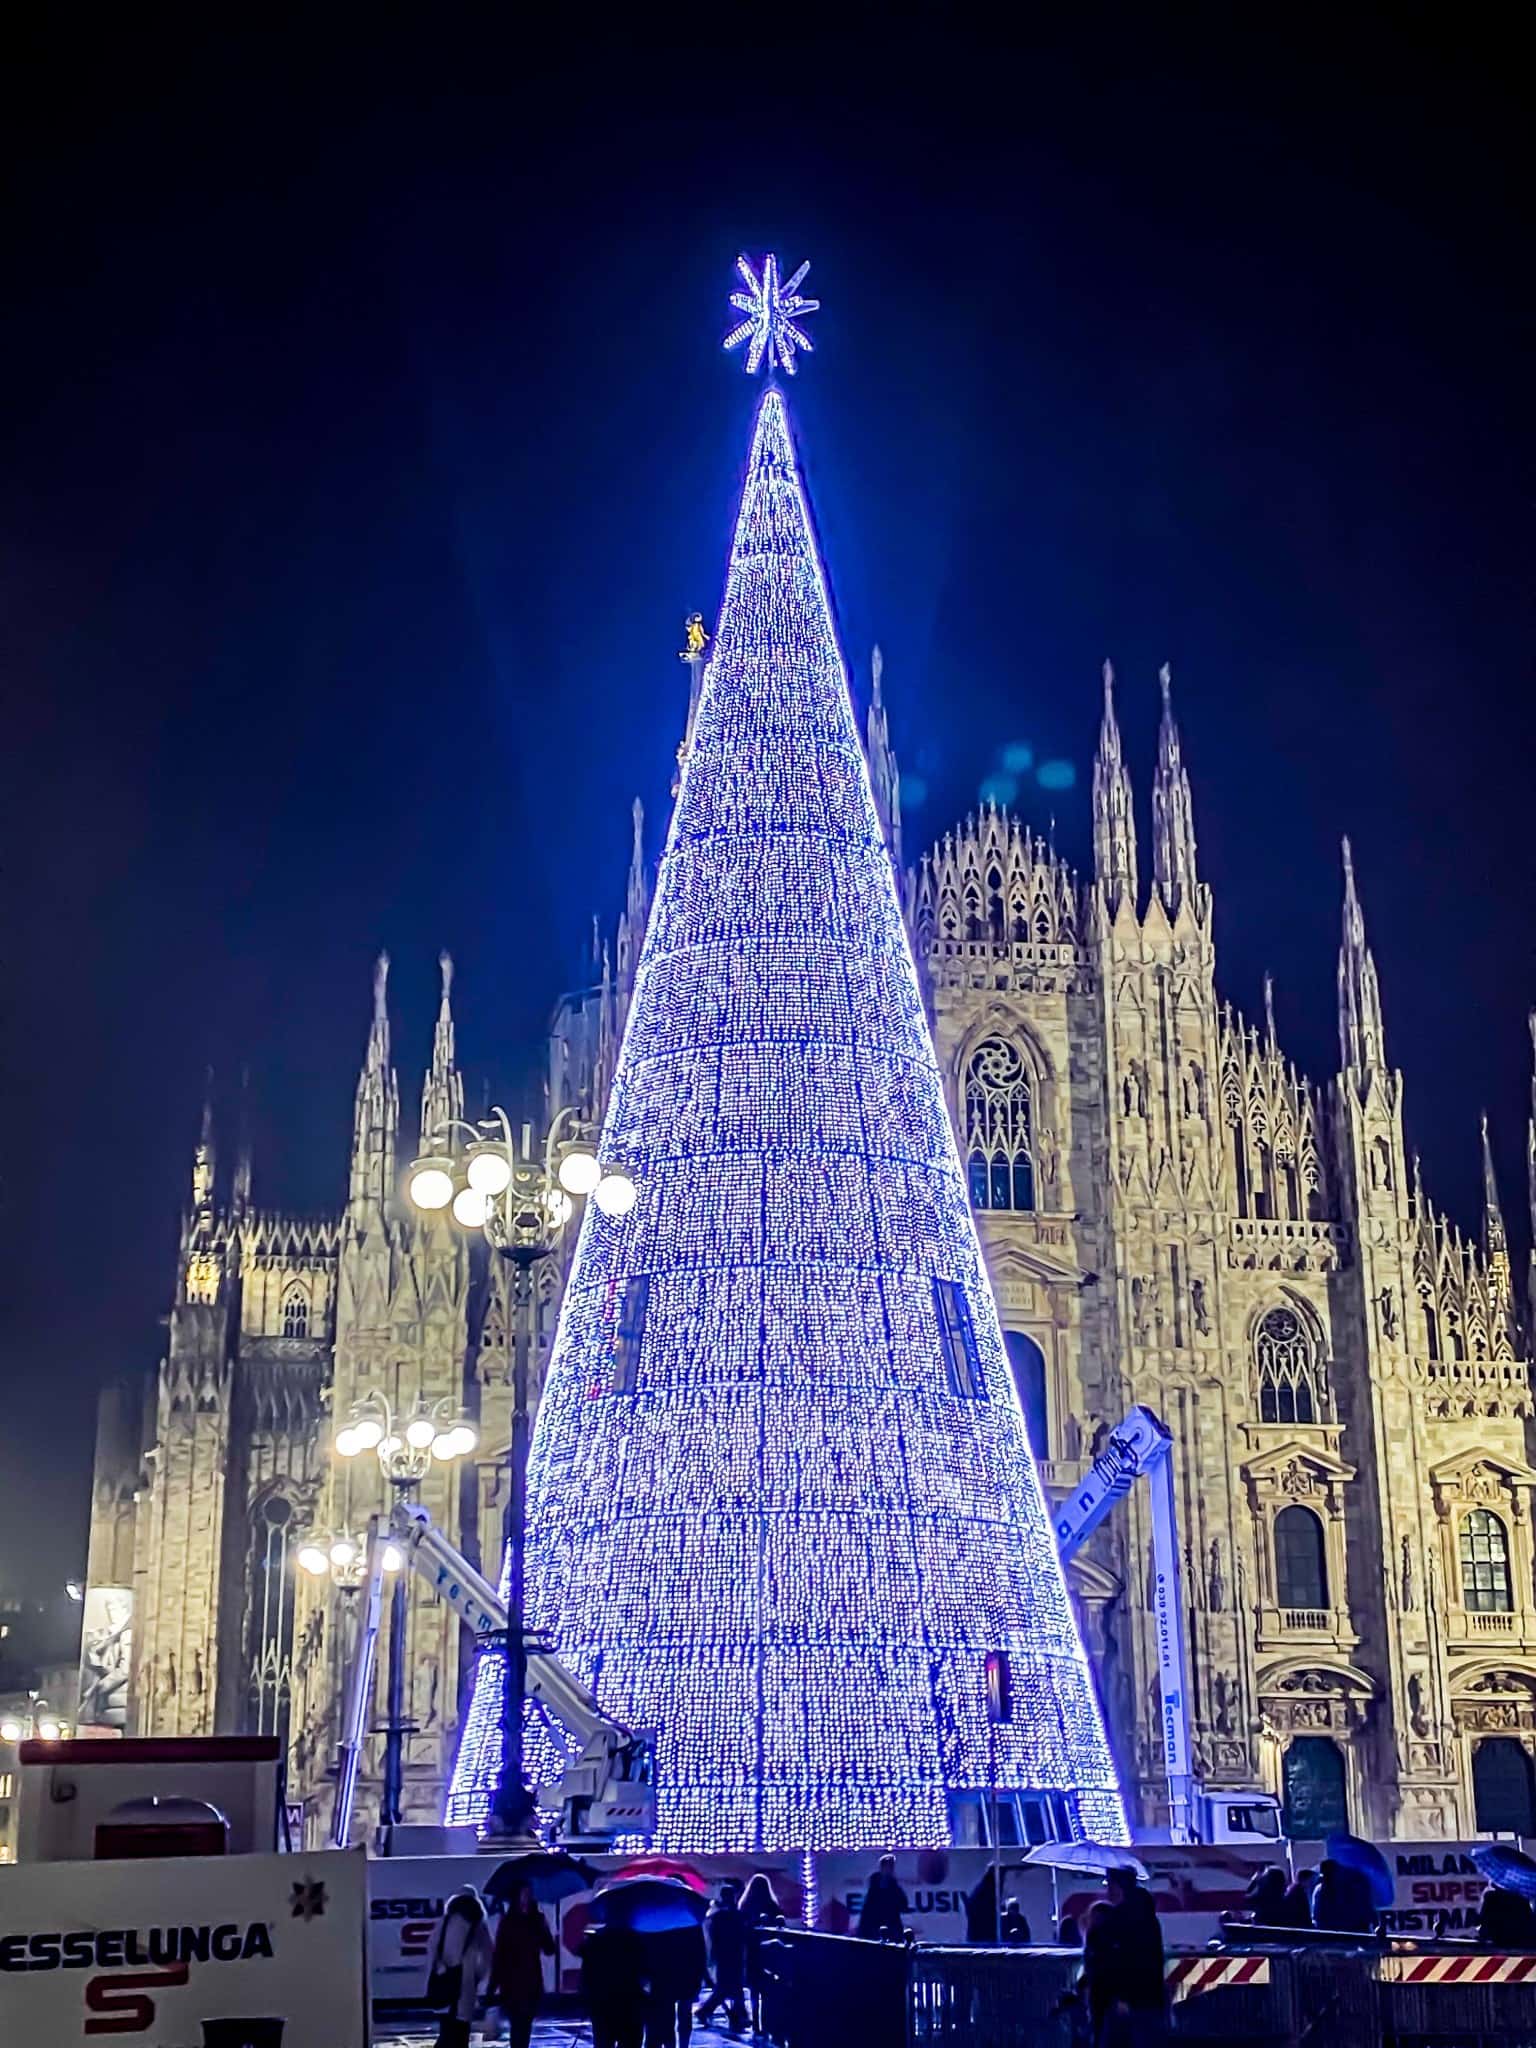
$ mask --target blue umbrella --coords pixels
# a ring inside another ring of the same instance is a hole
[[[1530,1900],[1536,1900],[1536,1861],[1518,1849],[1503,1843],[1488,1843],[1475,1846],[1470,1852],[1470,1858],[1479,1873],[1491,1883]]]
[[[708,1908],[709,1898],[678,1878],[642,1875],[614,1880],[598,1891],[593,1901],[593,1917],[611,1925],[623,1925],[638,1933],[658,1933],[700,1924]]]
[[[1341,1829],[1328,1834],[1325,1844],[1325,1855],[1341,1866],[1359,1872],[1368,1882],[1373,1906],[1379,1910],[1390,1908],[1395,1900],[1395,1880],[1391,1869],[1381,1851],[1373,1844]]]

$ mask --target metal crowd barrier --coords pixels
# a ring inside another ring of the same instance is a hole
[[[1169,1957],[1166,2039],[1205,2043],[1208,2048],[1516,2048],[1536,2048],[1536,1955],[1492,1954],[1456,1946],[1306,1943],[1257,1945],[1245,1952],[1209,1950]],[[880,1943],[788,1929],[766,1949],[765,2029],[780,2048],[1093,2048],[1082,2004],[1071,1996],[1081,1962],[1080,1952],[1044,1949],[939,1948]]]

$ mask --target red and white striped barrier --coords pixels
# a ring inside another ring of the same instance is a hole
[[[1536,1954],[1470,1954],[1456,1955],[1387,1956],[1382,1958],[1378,1967],[1383,1981],[1418,1984],[1437,1983],[1498,1983],[1530,1981],[1536,1978]]]
[[[1270,1982],[1270,1960],[1263,1956],[1176,1956],[1167,1960],[1166,1981],[1170,1999],[1175,2002],[1221,1987],[1264,1985]]]

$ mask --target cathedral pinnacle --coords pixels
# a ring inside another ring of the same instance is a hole
[[[373,1009],[367,1049],[356,1092],[349,1200],[354,1215],[391,1204],[394,1197],[394,1159],[399,1120],[398,1082],[390,1063],[390,1035],[387,1002],[388,953],[381,952],[375,965],[373,980]]]
[[[1176,916],[1182,903],[1194,904],[1197,889],[1196,848],[1189,777],[1182,761],[1180,738],[1171,705],[1171,668],[1165,663],[1159,671],[1162,709],[1152,801],[1154,878],[1170,917]]]
[[[874,797],[892,860],[899,877],[902,864],[900,779],[896,758],[890,743],[889,720],[882,693],[883,655],[878,645],[872,650],[871,665],[872,692],[866,727],[867,755]]]
[[[1342,936],[1338,970],[1339,1020],[1342,1064],[1363,1098],[1373,1077],[1385,1074],[1384,1034],[1377,976],[1372,954],[1366,941],[1363,914],[1358,896],[1350,841],[1346,835],[1341,844],[1345,883]]]
[[[199,1139],[195,1148],[192,1176],[192,1198],[194,1210],[200,1214],[211,1212],[213,1206],[216,1168],[213,1097],[214,1072],[211,1065],[205,1069],[205,1088]]]
[[[1499,1197],[1490,1140],[1488,1118],[1485,1111],[1481,1117],[1480,1129],[1484,1194],[1483,1248],[1490,1261],[1502,1256],[1507,1262],[1508,1243]]]
[[[1108,659],[1103,663],[1104,709],[1092,783],[1093,838],[1097,881],[1103,890],[1112,916],[1123,900],[1128,900],[1134,912],[1137,889],[1135,834],[1132,789],[1124,761],[1113,698],[1114,671]]]
[[[424,1153],[430,1149],[432,1141],[463,1115],[463,1083],[456,1065],[454,1028],[451,1009],[451,990],[454,970],[452,956],[445,950],[439,956],[441,987],[439,1010],[434,1032],[432,1059],[425,1077],[421,1101],[420,1150]]]

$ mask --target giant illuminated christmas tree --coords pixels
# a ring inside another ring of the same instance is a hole
[[[983,1665],[990,1650],[1010,1653],[1015,1719],[994,1732],[999,1784],[1058,1795],[1069,1827],[1102,1840],[1125,1839],[1115,1772],[1057,1560],[977,1238],[863,755],[782,391],[770,386],[759,403],[721,610],[645,940],[601,1148],[635,1175],[641,1197],[625,1219],[586,1214],[546,1379],[530,1465],[528,1618],[621,1721],[659,1731],[659,1845],[678,1850],[936,1845],[951,1840],[951,1795],[987,1787],[991,1762]],[[496,1774],[499,1659],[485,1658],[460,1759],[449,1817],[479,1817]],[[802,302],[766,268],[741,299],[753,353],[792,371]]]

